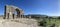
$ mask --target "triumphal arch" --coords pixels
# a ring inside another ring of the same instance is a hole
[[[6,5],[5,7],[4,18],[5,19],[10,19],[19,18],[23,18],[24,15],[23,10],[15,6],[10,5]]]

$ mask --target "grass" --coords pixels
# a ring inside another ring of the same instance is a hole
[[[47,23],[46,22],[46,27],[49,27],[53,24],[55,24],[59,26],[60,24],[60,19],[52,19],[48,20],[50,19],[45,19]],[[38,21],[40,21],[39,19]]]
[[[46,26],[47,25],[46,27],[49,27],[53,24],[60,25],[60,20],[58,19],[52,19],[49,21],[48,19],[46,20],[47,22]]]

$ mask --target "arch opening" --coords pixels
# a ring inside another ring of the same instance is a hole
[[[20,15],[20,10],[19,9],[15,9],[16,13],[16,15],[19,19]]]

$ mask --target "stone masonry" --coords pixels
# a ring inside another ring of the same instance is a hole
[[[23,16],[24,14],[22,9],[18,8],[19,7],[11,6],[11,5],[7,5],[5,6],[5,11],[4,11],[4,19],[14,19],[15,17],[18,17],[18,18],[23,18]],[[17,13],[15,14],[15,13]],[[16,15],[16,14],[18,14]]]

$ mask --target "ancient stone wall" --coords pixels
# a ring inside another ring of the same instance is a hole
[[[23,18],[24,12],[23,14],[23,10],[19,8],[14,6],[6,5],[5,7],[4,18],[5,19],[14,19],[16,17]],[[17,15],[15,15],[15,10],[17,13]]]

